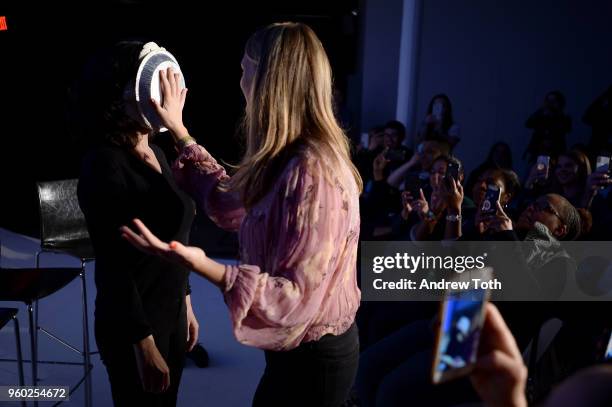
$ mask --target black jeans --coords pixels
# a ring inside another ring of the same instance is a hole
[[[346,332],[338,336],[326,335],[317,341],[307,342],[289,351],[281,352],[265,351],[266,367],[254,397],[253,407],[275,407],[279,406],[306,407],[337,407],[346,401],[354,382],[357,371],[359,358],[359,343],[357,326],[353,324]]]
[[[170,387],[165,393],[157,394],[143,391],[140,377],[137,369],[133,345],[129,344],[116,344],[107,336],[113,333],[106,330],[96,329],[96,337],[102,360],[107,370],[111,387],[113,402],[115,407],[176,407],[177,396],[185,359],[186,345],[186,319],[184,310],[177,320],[176,328],[168,334],[154,335],[156,346],[170,369]]]

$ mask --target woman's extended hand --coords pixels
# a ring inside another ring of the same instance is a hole
[[[135,247],[143,252],[161,257],[175,263],[183,265],[222,288],[224,284],[225,266],[207,257],[204,251],[198,247],[190,246],[185,246],[179,242],[175,241],[168,243],[162,241],[158,238],[138,219],[134,219],[133,222],[138,233],[126,226],[120,228],[123,237]]]
[[[158,238],[138,219],[134,219],[133,222],[138,233],[126,226],[122,226],[120,229],[123,238],[129,242],[135,247],[143,252],[161,257],[189,268],[194,269],[204,262],[207,258],[203,250],[197,247],[189,246],[185,246],[178,242],[174,241],[167,243],[162,241]]]

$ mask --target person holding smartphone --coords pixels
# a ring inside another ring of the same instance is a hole
[[[175,165],[175,175],[179,183],[220,227],[239,232],[240,260],[239,265],[223,265],[209,258],[201,248],[184,246],[181,242],[159,239],[139,220],[122,228],[123,237],[140,250],[154,254],[172,263],[185,265],[220,288],[229,310],[235,336],[241,343],[265,350],[266,367],[254,397],[253,406],[340,406],[347,398],[357,371],[359,347],[355,316],[360,300],[356,271],[357,246],[359,238],[359,199],[361,180],[350,159],[348,139],[338,124],[333,111],[331,68],[322,44],[310,27],[300,23],[277,23],[256,31],[247,42],[242,61],[243,74],[240,85],[247,102],[245,114],[246,154],[231,177],[206,149],[192,139],[182,121],[182,96],[177,90],[178,77],[171,72],[161,73],[163,105],[155,104],[157,112],[181,149],[181,154]]]
[[[547,155],[555,157],[566,149],[566,137],[572,128],[572,122],[570,116],[565,113],[566,100],[563,94],[559,91],[551,91],[545,97],[541,107],[528,118],[525,124],[526,128],[533,130],[532,136],[529,144],[525,151],[524,155],[528,160],[532,164],[539,155]]]
[[[445,94],[438,94],[433,97],[430,102],[427,109],[427,115],[420,127],[417,137],[417,142],[421,142],[427,140],[434,140],[446,143],[450,146],[451,151],[460,140],[460,129],[458,124],[454,121],[452,105],[449,97]]]

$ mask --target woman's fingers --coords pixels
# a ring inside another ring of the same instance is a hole
[[[160,73],[160,84],[164,100],[169,96],[171,95],[172,89],[167,76],[167,70],[161,70]]]
[[[127,240],[131,244],[137,248],[143,251],[150,251],[150,246],[147,241],[146,241],[140,236],[133,232],[130,228],[124,226],[120,228],[123,238]]]
[[[168,250],[168,244],[164,243],[159,239],[145,226],[143,222],[138,219],[134,219],[133,221],[141,235],[152,247],[161,250]]]
[[[424,195],[423,189],[421,187],[419,190],[420,195],[420,199],[424,201],[426,201],[426,199]]]
[[[484,340],[479,349],[482,354],[489,353],[496,349],[515,359],[521,359],[522,357],[515,340],[499,311],[492,303],[486,303],[485,321],[483,327],[483,332],[481,338]]]
[[[154,107],[158,115],[160,115],[164,112],[163,108],[158,101],[153,98],[151,98],[151,103]]]
[[[176,94],[176,82],[174,77],[174,73],[172,68],[168,68],[166,71],[166,77],[168,82],[170,86],[170,94],[173,96],[177,95]]]
[[[181,95],[180,78],[181,77],[180,73],[174,73],[175,91],[175,96],[179,99]]]
[[[186,95],[188,90],[187,88],[183,88],[181,92],[180,99],[180,103],[181,111],[184,107],[186,99]]]

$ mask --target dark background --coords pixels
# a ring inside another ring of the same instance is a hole
[[[257,28],[276,21],[300,21],[308,23],[319,35],[331,58],[338,90],[345,92],[346,78],[355,68],[358,32],[357,1],[312,1],[266,2],[260,4],[220,3],[198,2],[171,1],[161,2],[83,2],[73,6],[53,4],[53,8],[25,7],[17,2],[1,2],[0,14],[7,17],[8,31],[0,31],[0,167],[2,191],[0,227],[34,236],[38,234],[38,206],[35,183],[41,181],[78,177],[83,148],[83,136],[76,120],[72,96],[85,65],[95,52],[122,39],[133,38],[155,41],[175,55],[181,64],[190,91],[185,110],[185,121],[192,134],[219,159],[234,163],[240,158],[241,144],[237,131],[244,105],[239,83],[241,73],[240,63],[246,38]]]

